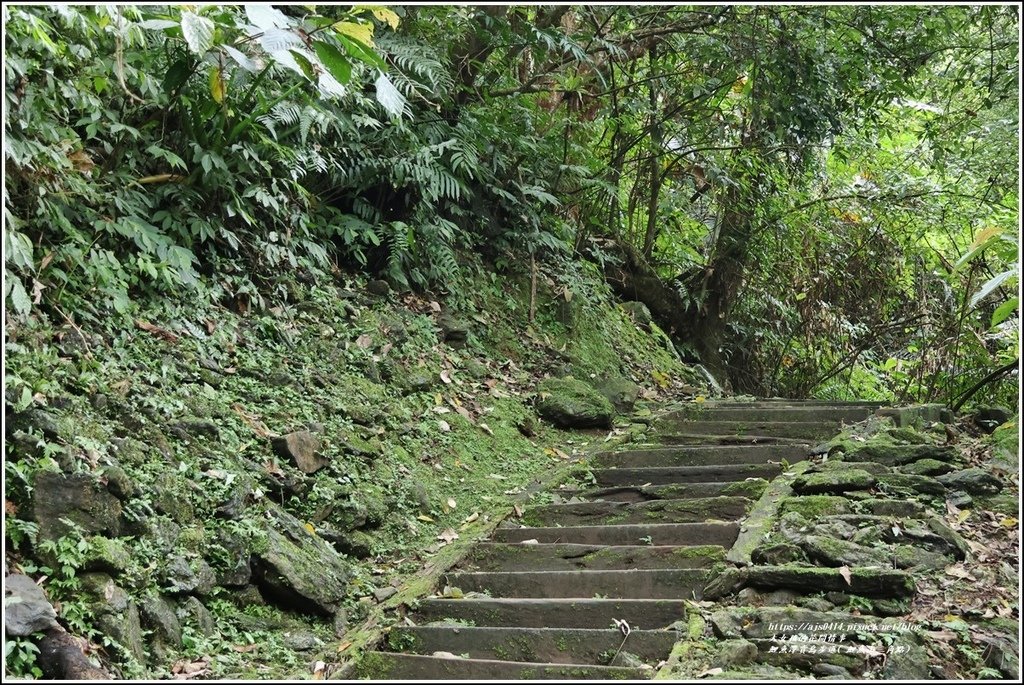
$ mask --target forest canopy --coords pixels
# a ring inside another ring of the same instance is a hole
[[[701,361],[736,390],[759,395],[960,403],[984,398],[1016,404],[1015,388],[991,383],[1016,369],[1019,343],[1019,17],[1016,5],[786,6],[327,6],[217,5],[5,6],[5,301],[9,327],[38,315],[116,329],[143,304],[168,298],[260,309],[288,297],[287,279],[314,281],[351,269],[382,276],[401,289],[450,291],[470,268],[509,270],[530,262],[555,271],[572,259],[596,263],[622,297],[644,301],[687,358]]]

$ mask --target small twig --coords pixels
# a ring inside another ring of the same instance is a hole
[[[623,639],[615,653],[608,663],[609,666],[613,665],[616,659],[621,652],[627,640],[631,633],[631,628],[626,620],[613,619],[614,623],[624,635]]]
[[[115,34],[116,47],[115,56],[115,72],[120,86],[127,96],[132,100],[140,104],[145,104],[144,100],[129,90],[126,84],[124,76],[123,48],[121,36],[121,32],[123,20],[120,6],[117,6],[117,11],[118,25]]]

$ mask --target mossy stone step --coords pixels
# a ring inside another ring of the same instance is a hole
[[[646,467],[691,466],[750,464],[762,464],[772,461],[777,462],[784,460],[793,463],[807,458],[809,450],[801,446],[783,445],[726,445],[707,447],[666,447],[603,452],[595,454],[591,460],[592,465],[598,467]]]
[[[717,545],[679,546],[657,545],[625,545],[613,546],[574,544],[481,543],[476,545],[461,565],[459,570],[474,571],[522,571],[626,569],[687,568],[706,568],[725,558],[725,548]]]
[[[384,652],[371,652],[364,655],[356,671],[357,677],[378,680],[571,680],[629,680],[649,678],[651,671],[645,669],[591,665],[559,664],[456,658]]]
[[[470,622],[478,626],[572,628],[603,629],[613,627],[615,619],[627,621],[632,629],[661,629],[686,618],[686,601],[673,599],[565,599],[476,598],[450,599],[430,598],[419,603],[414,620],[421,624],[433,621],[455,621]]]
[[[747,406],[743,404],[735,403],[731,404],[701,405],[677,410],[664,415],[671,420],[689,420],[772,421],[796,421],[800,422],[815,421],[844,422],[849,423],[861,421],[873,415],[878,406],[872,405],[837,406],[833,405],[811,405]]]
[[[687,427],[681,426],[678,430],[655,433],[644,438],[652,444],[671,445],[720,446],[755,445],[788,445],[810,447],[812,440],[807,438],[785,437],[774,435],[751,434],[749,435],[700,433],[689,431]],[[837,423],[835,432],[839,432]],[[812,441],[817,443],[820,438]]]
[[[736,436],[767,436],[783,438],[794,438],[818,440],[832,438],[839,430],[839,421],[753,421],[731,420],[693,420],[662,418],[654,422],[654,430],[668,433],[674,431],[690,434]]]
[[[624,598],[649,599],[700,598],[708,571],[704,569],[650,569],[642,570],[628,569],[623,570],[541,571],[507,572],[459,572],[445,574],[445,581],[448,586],[460,588],[463,592],[483,592],[495,597],[524,598]]]
[[[740,481],[750,478],[759,478],[772,479],[782,471],[781,464],[766,464],[741,464],[697,466],[653,467],[602,469],[595,469],[591,472],[599,486],[645,485],[660,485],[674,483]]]
[[[760,497],[768,482],[762,478],[748,478],[743,480],[720,482],[692,482],[655,485],[631,485],[581,490],[570,490],[560,491],[561,495],[567,498],[576,497],[591,500],[617,501],[631,503],[663,499],[678,499],[723,496],[741,496],[756,500]]]
[[[634,504],[619,502],[586,502],[538,506],[527,510],[522,519],[523,523],[530,526],[622,524],[629,523],[682,523],[715,520],[736,520],[744,516],[752,504],[752,500],[743,497],[729,496],[667,500],[659,500]]]
[[[473,659],[492,659],[510,661],[604,665],[623,643],[623,633],[616,629],[596,629],[475,627],[453,626],[434,626],[396,627],[389,632],[388,643],[391,648],[408,653],[429,654],[440,651],[463,655]],[[670,651],[678,635],[673,631],[633,630],[622,649],[644,660],[656,663]]]
[[[731,546],[738,534],[739,525],[733,522],[725,523],[636,524],[595,526],[506,528],[496,530],[493,539],[498,542],[521,542],[534,539],[539,543],[565,543],[611,545],[633,545],[640,544],[663,545],[712,545]]]

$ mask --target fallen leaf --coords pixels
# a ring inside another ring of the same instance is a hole
[[[486,432],[489,436],[494,436],[494,433],[492,429],[485,423],[481,423],[480,422],[479,427]]]
[[[451,528],[447,528],[438,535],[436,539],[444,542],[449,543],[459,538],[459,535]]]
[[[513,512],[516,518],[522,518],[524,511],[523,507],[518,504],[513,505]]]
[[[448,498],[447,500],[447,504],[449,508],[453,510],[456,509],[456,500],[453,498]]]
[[[432,522],[435,520],[430,517],[426,515],[422,514],[421,514],[416,517],[416,518],[421,521],[428,522]]]
[[[357,346],[363,349],[369,348],[372,344],[372,337],[367,334],[362,334],[355,341]]]
[[[439,420],[438,423],[439,427],[442,432],[450,432],[451,428],[450,424],[443,420]]]
[[[852,585],[852,576],[850,568],[847,566],[843,566],[838,569],[839,574],[843,577],[847,584],[848,585]]]
[[[717,675],[722,673],[723,669],[719,667],[708,669],[701,672],[696,676],[699,678]]]
[[[319,660],[314,663],[312,673],[312,678],[318,680],[323,679],[325,674],[326,668],[325,662]]]
[[[464,523],[467,524],[471,523],[477,520],[480,516],[479,512],[475,512],[470,515],[465,519],[464,518]]]
[[[179,336],[165,329],[143,320],[136,320],[135,323],[137,328],[150,333],[166,340],[169,342],[176,342],[179,340]]]
[[[252,652],[258,649],[259,645],[257,644],[252,644],[248,645],[234,645],[230,648],[234,651],[240,653],[247,653]]]
[[[311,534],[315,534],[316,533],[315,528],[311,523],[307,522],[305,523],[304,524],[304,528]]]
[[[447,384],[451,384],[452,380],[450,374],[447,370],[440,371],[440,377],[443,383]]]
[[[351,647],[353,643],[347,640],[340,643],[337,648],[337,651],[340,652],[344,651]]]

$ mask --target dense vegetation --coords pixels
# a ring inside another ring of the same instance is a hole
[[[127,441],[119,458],[134,479],[166,478],[164,497],[195,501],[177,545],[188,557],[237,521],[212,520],[219,501],[190,491],[190,478],[228,498],[233,474],[270,467],[266,436],[314,423],[334,436],[332,478],[318,477],[312,494],[281,488],[280,499],[300,520],[373,532],[349,547],[364,558],[393,559],[465,520],[481,497],[500,499],[512,485],[483,476],[461,489],[444,480],[473,457],[522,481],[553,458],[542,451],[516,464],[499,461],[501,449],[531,450],[523,403],[533,381],[564,360],[584,376],[631,375],[651,394],[699,382],[682,363],[701,363],[732,390],[757,395],[1016,406],[1019,345],[1019,39],[1016,6],[354,6],[5,6],[4,281],[7,412],[63,411],[67,419],[8,443],[7,540],[51,571],[50,594],[68,601],[80,591],[74,576],[96,550],[33,546],[37,530],[17,512],[30,501],[35,470],[99,469],[111,440]],[[473,325],[469,351],[452,353],[434,331],[441,305]],[[419,503],[415,490],[388,491],[389,478],[453,489],[459,508]],[[611,295],[646,302],[658,325],[640,330],[612,302]],[[138,552],[121,572],[141,579],[167,552],[158,545]],[[193,635],[188,657],[255,639],[237,624],[216,646]],[[348,601],[353,616],[379,585],[365,566]],[[369,467],[354,440],[383,440],[388,457]],[[377,299],[354,295],[369,278],[384,279],[397,294]],[[242,674],[240,651],[215,674]],[[501,448],[470,444],[493,429]],[[171,423],[181,426],[181,438],[156,437]],[[449,407],[442,436],[432,411]],[[465,373],[466,388],[452,388],[450,373]],[[322,512],[330,499],[345,501],[344,511]]]

